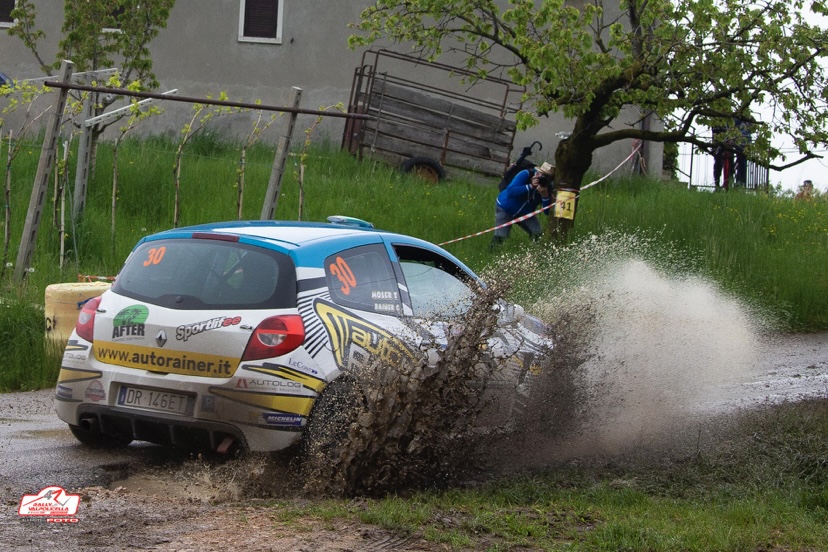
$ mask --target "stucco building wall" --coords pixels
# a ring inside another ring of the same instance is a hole
[[[293,86],[303,89],[302,108],[317,109],[341,103],[347,106],[354,70],[362,59],[362,51],[352,51],[347,46],[347,38],[353,32],[347,24],[357,22],[361,11],[370,3],[365,0],[351,1],[307,0],[302,3],[284,0],[281,44],[239,41],[240,0],[177,0],[169,18],[168,25],[151,44],[155,72],[162,92],[174,88],[183,96],[216,98],[223,91],[231,100],[288,106]],[[43,77],[35,58],[16,37],[11,37],[0,25],[0,71],[18,79]],[[543,152],[534,156],[536,161],[552,160],[561,132],[566,132],[572,127],[560,115],[542,119],[540,125],[516,135],[514,156],[525,145],[537,140],[544,145]],[[47,33],[40,49],[46,61],[54,59],[63,16],[63,3],[52,0],[34,0],[38,15],[38,26]],[[165,114],[142,124],[144,132],[177,134],[192,115],[192,106],[164,101]],[[626,141],[613,144],[595,153],[593,168],[602,174],[612,169],[631,153],[632,143]],[[239,136],[247,135],[257,114],[247,113],[224,118],[211,124],[214,131]],[[328,138],[338,144],[341,138],[344,120],[328,118],[314,135]],[[662,151],[661,144],[647,144],[648,174],[660,176]],[[307,129],[316,118],[302,114],[297,123],[297,129]],[[268,132],[266,139],[275,143],[282,122],[277,122]],[[628,119],[637,120],[637,113],[630,113]]]

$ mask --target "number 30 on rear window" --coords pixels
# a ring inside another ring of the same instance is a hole
[[[331,263],[329,266],[329,270],[332,275],[337,278],[342,285],[340,289],[344,295],[349,295],[352,287],[356,286],[357,282],[352,270],[346,261],[341,257],[337,255],[335,263]]]
[[[162,260],[166,252],[166,248],[162,246],[158,248],[151,248],[148,250],[147,257],[143,264],[145,267],[153,265],[158,265]]]

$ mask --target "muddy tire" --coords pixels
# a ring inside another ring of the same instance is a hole
[[[414,174],[432,183],[438,182],[446,177],[446,172],[442,165],[437,161],[431,158],[423,156],[416,156],[408,159],[402,163],[401,168],[403,172]]]
[[[128,446],[133,440],[123,437],[107,435],[98,431],[84,429],[84,428],[70,424],[69,428],[74,437],[85,446],[92,448],[107,449],[122,448]]]
[[[316,489],[339,495],[345,490],[350,466],[352,462],[352,452],[348,446],[350,433],[358,421],[360,414],[365,411],[365,398],[356,380],[344,374],[336,379],[326,387],[314,404],[303,439],[301,450],[302,462],[308,484]]]

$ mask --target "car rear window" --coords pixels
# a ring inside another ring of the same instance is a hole
[[[296,306],[296,280],[295,269],[290,258],[280,253],[240,243],[206,239],[177,239],[145,242],[130,255],[112,288],[117,293],[146,302],[174,309],[243,308],[291,308]]]

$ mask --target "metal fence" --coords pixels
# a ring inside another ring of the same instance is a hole
[[[714,157],[711,152],[691,144],[682,144],[679,149],[679,179],[687,182],[689,187],[716,189],[742,188],[767,192],[769,187],[770,171],[768,167],[746,159],[746,167],[744,179],[738,178],[735,170],[728,171],[724,167],[717,187],[714,175]],[[730,168],[735,169],[735,155]],[[725,172],[729,173],[730,178],[725,180]]]

